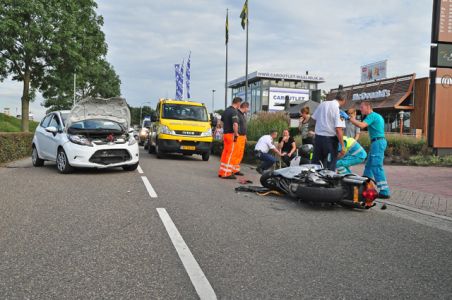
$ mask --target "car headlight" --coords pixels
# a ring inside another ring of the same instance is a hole
[[[128,144],[129,146],[133,145],[137,143],[137,140],[135,139],[133,135],[130,135],[129,141]]]
[[[208,130],[202,133],[201,132],[201,137],[208,137],[212,136],[212,131],[210,127]]]
[[[171,130],[166,126],[165,125],[161,125],[158,130],[158,133],[161,134],[175,135],[175,131]]]
[[[92,147],[93,146],[90,140],[83,136],[79,135],[73,135],[67,134],[68,138],[71,142],[79,145],[88,146]]]

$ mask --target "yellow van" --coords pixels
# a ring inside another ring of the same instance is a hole
[[[204,161],[208,161],[210,153],[211,145],[213,139],[209,114],[204,104],[191,101],[185,101],[169,99],[160,99],[156,108],[155,115],[151,117],[152,122],[149,135],[149,153],[155,153],[159,159],[165,153],[181,153],[185,155],[200,154]]]

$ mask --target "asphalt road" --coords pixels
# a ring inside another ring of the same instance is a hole
[[[204,162],[198,157],[171,156],[161,160],[142,151],[140,162],[143,173],[118,170],[81,170],[69,175],[60,175],[53,164],[47,163],[43,168],[32,168],[30,158],[0,168],[0,299],[198,299],[198,292],[159,215],[157,208],[165,208],[217,297],[231,299],[452,299],[452,222],[395,209],[360,211],[349,210],[338,207],[314,207],[281,197],[265,197],[233,191],[238,182],[222,180],[217,177],[218,159]],[[157,195],[156,199],[151,197],[141,177],[147,177]],[[249,174],[256,172],[245,167],[244,171]]]

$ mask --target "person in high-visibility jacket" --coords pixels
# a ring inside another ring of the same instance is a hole
[[[223,136],[223,149],[218,176],[225,179],[235,179],[236,177],[234,174],[234,163],[239,152],[238,150],[237,141],[239,134],[239,124],[238,126],[239,120],[237,111],[242,101],[241,97],[235,97],[232,102],[232,105],[226,109],[222,116],[223,127],[224,131]]]
[[[238,131],[239,135],[235,146],[238,152],[234,152],[231,164],[232,164],[233,170],[234,175],[242,176],[245,174],[241,171],[240,164],[243,158],[245,150],[247,138],[246,136],[247,132],[247,122],[246,115],[249,110],[249,102],[242,102],[239,109],[237,110],[239,121],[239,127]]]
[[[351,166],[363,163],[367,156],[367,154],[363,147],[352,137],[343,136],[343,139],[345,147],[345,154],[337,162],[336,166],[338,174],[349,174],[353,172],[349,169]],[[339,152],[342,149],[338,149]]]

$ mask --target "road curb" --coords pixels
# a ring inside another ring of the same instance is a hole
[[[376,200],[374,201],[380,204],[385,204],[391,206],[397,207],[401,209],[407,210],[415,212],[433,217],[442,219],[447,221],[452,222],[452,218],[450,217],[441,215],[428,211],[412,207],[397,203],[392,202],[390,201]]]

